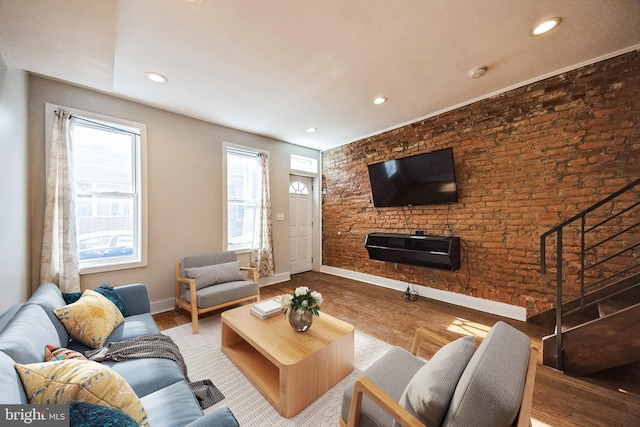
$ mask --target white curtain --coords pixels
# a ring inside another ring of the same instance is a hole
[[[260,277],[272,276],[275,271],[275,266],[273,254],[272,221],[269,182],[269,161],[267,153],[258,153],[258,160],[261,170],[261,191],[259,197],[256,213],[256,218],[253,241],[251,251],[251,256],[250,265],[257,269]]]
[[[40,279],[42,283],[49,282],[56,283],[63,292],[79,292],[80,288],[75,221],[75,202],[73,180],[73,171],[72,144],[70,130],[70,113],[58,108],[55,112],[46,186],[46,199]]]

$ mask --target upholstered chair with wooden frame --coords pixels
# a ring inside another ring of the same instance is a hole
[[[515,426],[520,427],[532,426],[530,418],[538,352],[536,348],[531,346],[529,337],[504,322],[497,322],[476,350],[474,337],[464,337],[453,342],[423,327],[417,329],[411,353],[399,347],[394,347],[365,371],[352,387],[348,386],[343,395],[342,410],[340,421],[342,427],[396,426],[409,427],[437,426],[450,427],[472,426],[477,427]],[[418,357],[421,346],[426,343],[443,346],[428,362]],[[429,364],[436,365],[429,369]]]
[[[180,262],[175,263],[176,282],[175,297],[175,309],[183,308],[191,313],[193,334],[198,333],[198,316],[202,314],[244,302],[255,300],[260,301],[257,270],[253,268],[240,266],[234,251],[227,251],[186,257]],[[243,276],[248,273],[250,281]]]

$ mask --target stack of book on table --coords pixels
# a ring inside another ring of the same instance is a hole
[[[280,298],[264,301],[254,305],[250,310],[252,314],[261,319],[264,319],[281,313],[283,309],[280,303]]]

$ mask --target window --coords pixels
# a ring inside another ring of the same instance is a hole
[[[115,119],[111,122],[75,114],[70,123],[72,141],[76,210],[76,228],[79,264],[82,273],[93,272],[144,265],[143,240],[142,155],[141,128],[123,124]]]
[[[297,170],[315,174],[317,171],[318,167],[317,163],[317,159],[311,158],[306,157],[292,154],[290,157],[290,169]]]
[[[298,194],[307,195],[309,194],[309,190],[307,186],[302,182],[297,180],[290,183],[289,192],[291,194]]]
[[[227,244],[228,250],[243,250],[250,249],[252,243],[256,212],[260,187],[261,175],[257,152],[228,146],[226,150],[227,216]]]

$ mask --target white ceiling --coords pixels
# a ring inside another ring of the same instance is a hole
[[[582,65],[640,48],[640,0],[547,0],[525,1],[503,0],[207,0],[192,2],[185,0],[0,0],[0,54],[9,66],[94,89],[181,114],[320,150],[351,142]],[[543,18],[562,16],[563,22],[556,30],[537,38],[529,36],[530,28]],[[168,84],[151,83],[144,77],[149,70],[168,76]],[[468,72],[477,66],[488,66],[488,73],[480,79],[469,79]],[[388,97],[388,102],[377,107],[370,102],[379,94]],[[313,135],[304,131],[310,125],[319,128]]]

